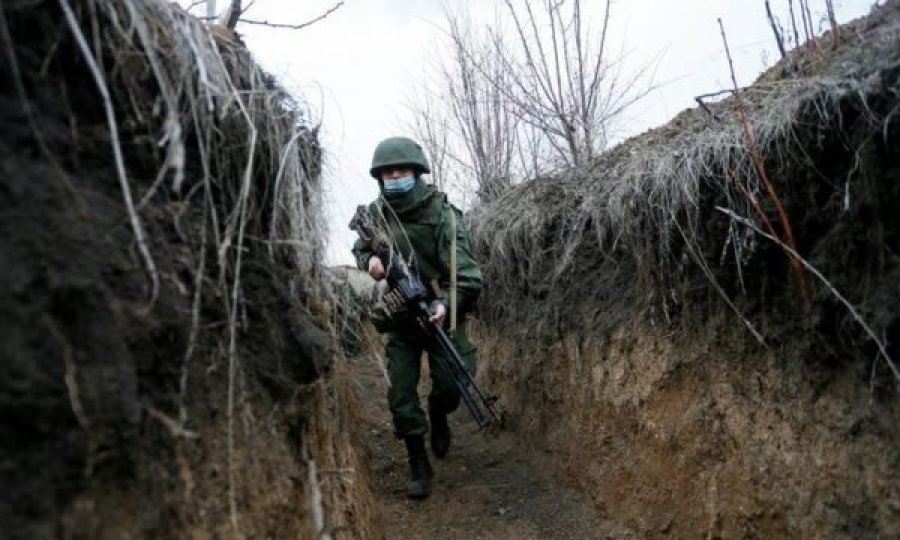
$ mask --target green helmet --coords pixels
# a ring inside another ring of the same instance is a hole
[[[374,151],[370,173],[373,178],[380,179],[380,169],[391,166],[408,165],[418,174],[431,172],[428,163],[420,145],[411,139],[404,137],[393,137],[384,140],[379,143]]]

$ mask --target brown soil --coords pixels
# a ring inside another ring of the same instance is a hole
[[[516,342],[496,333],[481,331],[484,353],[492,359],[486,382],[504,396],[512,429],[536,446],[557,451],[556,470],[574,479],[604,514],[615,517],[643,538],[786,538],[809,537],[848,538],[894,538],[900,535],[900,427],[900,405],[892,390],[869,386],[872,364],[847,365],[840,369],[816,363],[797,346],[765,351],[741,332],[739,323],[726,317],[701,328],[673,330],[642,323],[631,324],[604,338],[579,339],[570,335],[553,343]]]
[[[635,533],[616,521],[604,519],[587,496],[578,490],[573,478],[555,475],[561,456],[526,444],[509,431],[480,432],[463,407],[451,416],[450,422],[454,437],[450,453],[445,460],[430,459],[435,472],[432,496],[424,501],[412,501],[405,497],[408,468],[403,443],[395,438],[386,401],[386,383],[374,356],[364,355],[355,359],[354,374],[361,402],[366,403],[364,418],[371,474],[387,539],[500,539],[635,538]],[[422,383],[420,390],[423,402],[430,383]]]
[[[0,341],[0,538],[227,538],[310,538],[320,529],[374,530],[365,480],[349,434],[354,433],[329,320],[331,314],[313,277],[255,244],[243,248],[233,376],[229,377],[229,307],[220,284],[233,283],[230,269],[217,265],[214,249],[200,238],[216,225],[209,223],[208,203],[221,216],[233,209],[231,182],[241,174],[222,163],[208,200],[163,186],[139,212],[160,281],[158,296],[150,303],[150,281],[140,258],[112,160],[109,130],[99,95],[56,2],[4,1],[0,46],[4,59],[0,89]],[[162,164],[155,142],[154,115],[135,115],[130,102],[123,103],[121,79],[131,75],[154,103],[156,87],[141,78],[152,70],[133,66],[141,54],[112,55],[110,39],[101,48],[121,130],[122,147],[131,193],[146,194]],[[195,187],[202,177],[195,139],[187,134],[184,186]],[[271,197],[254,190],[255,210],[248,213],[247,231],[267,221]],[[78,14],[100,12],[117,4],[72,2]],[[121,34],[99,14],[94,31]],[[5,61],[16,57],[19,80],[14,85]],[[359,470],[359,483],[334,471]],[[255,187],[273,175],[260,173]]]

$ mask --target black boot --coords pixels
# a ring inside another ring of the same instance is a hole
[[[431,435],[430,439],[432,452],[436,458],[443,459],[448,453],[451,443],[451,433],[449,427],[446,413],[435,407],[429,407],[429,416],[431,427]]]
[[[428,460],[422,435],[411,435],[404,438],[409,458],[410,472],[410,481],[407,487],[407,497],[415,499],[423,499],[428,497],[431,491],[431,480],[433,475],[433,471]]]

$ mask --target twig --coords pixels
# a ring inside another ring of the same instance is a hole
[[[188,343],[185,352],[179,384],[179,420],[182,425],[186,424],[188,418],[187,407],[185,402],[187,391],[190,369],[190,363],[196,344],[199,332],[203,277],[205,269],[208,221],[207,214],[210,210],[210,205],[204,205],[201,229],[201,242],[196,272],[194,278],[194,294],[191,312],[191,326],[188,339]]]
[[[723,117],[719,114],[711,110],[708,106],[703,100],[709,97],[715,97],[727,93],[733,93],[733,90],[724,90],[722,91],[699,95],[694,97],[695,102],[717,122],[721,122]]]
[[[170,433],[174,438],[195,439],[199,439],[199,434],[184,427],[183,423],[175,419],[152,406],[147,406],[146,410],[149,416],[160,422]]]
[[[85,413],[79,397],[79,390],[77,382],[77,369],[74,360],[74,356],[71,345],[50,316],[44,314],[42,318],[46,327],[48,328],[50,335],[63,349],[63,358],[65,369],[64,379],[67,388],[70,406],[77,421],[81,428],[86,430],[90,428],[90,422]]]
[[[805,17],[805,24],[808,24],[809,32],[809,45],[810,51],[814,53],[818,51],[818,44],[816,40],[815,27],[813,22],[808,0],[801,0],[801,9],[802,7],[801,15]]]
[[[374,353],[378,366],[385,380],[387,388],[391,388],[391,383],[389,374],[386,367],[386,363],[382,355]]]
[[[685,243],[691,256],[697,265],[705,275],[715,290],[732,310],[741,320],[751,333],[763,347],[768,347],[763,336],[747,318],[746,319],[718,282],[706,263],[702,254],[697,252],[697,246],[690,240],[678,221],[676,216],[670,211],[672,221]]]
[[[231,307],[229,315],[228,381],[227,401],[229,477],[229,502],[232,525],[236,535],[240,536],[239,531],[235,490],[234,435],[234,412],[235,382],[237,366],[237,316],[240,293],[240,274],[243,250],[244,233],[247,220],[247,211],[250,188],[252,184],[254,162],[258,133],[252,118],[232,83],[231,89],[242,114],[246,120],[250,135],[248,143],[248,156],[238,201],[238,225],[234,273],[231,296]]]
[[[96,462],[97,443],[91,429],[91,423],[85,412],[80,399],[79,387],[77,381],[77,367],[75,362],[73,348],[53,319],[45,313],[42,317],[44,323],[53,339],[63,348],[64,380],[67,390],[71,409],[79,425],[85,432],[87,443],[87,455],[85,460],[84,475],[88,477],[92,477]]]
[[[804,44],[807,48],[808,52],[812,53],[811,36],[811,30],[809,26],[807,21],[805,9],[804,0],[798,0],[798,8],[803,30],[804,38]]]
[[[317,538],[323,538],[320,536],[325,528],[325,522],[321,490],[319,487],[319,482],[316,463],[313,459],[307,461],[308,475],[308,481],[310,488],[310,506],[312,507],[313,523],[314,528],[317,534]]]
[[[754,210],[765,225],[767,229],[773,236],[777,236],[771,221],[765,213],[753,193],[743,184],[739,180],[736,174],[733,170],[729,170],[728,174],[744,195],[746,199],[750,202]]]
[[[770,2],[769,0],[765,0],[765,6],[768,19],[776,40],[777,45],[782,59],[785,60],[787,57],[782,34],[771,10]]]
[[[292,29],[297,30],[305,28],[324,19],[338,9],[345,3],[341,0],[322,14],[315,18],[300,24],[291,24],[273,23],[266,20],[265,21],[241,18],[238,22],[254,25],[261,25],[273,28]]]
[[[718,21],[729,65],[731,77],[734,87],[740,123],[756,173],[764,185],[768,194],[776,208],[779,219],[789,244],[796,249],[796,244],[793,234],[792,227],[782,203],[768,177],[753,134],[750,129],[743,97],[738,87],[733,63],[721,17]],[[803,299],[808,300],[804,277],[801,267],[794,261],[792,265],[795,271]]]
[[[166,105],[166,111],[163,137],[157,142],[160,146],[165,145],[167,149],[165,161],[158,175],[159,182],[164,176],[164,171],[171,169],[173,173],[173,190],[179,191],[184,177],[185,156],[186,152],[183,137],[179,111],[178,97],[165,68],[165,60],[157,53],[158,47],[153,38],[154,31],[149,28],[144,18],[139,16],[136,9],[132,3],[126,2],[124,4],[129,12],[133,25],[146,52],[146,59],[150,66],[157,81],[158,87]],[[201,59],[196,65],[201,74],[201,81],[205,71],[204,64]],[[144,198],[148,200],[152,195],[155,187],[151,186]],[[123,29],[119,30],[123,33],[127,32]]]
[[[276,227],[279,210],[278,198],[282,191],[281,187],[285,169],[289,156],[295,156],[296,152],[294,146],[305,132],[298,129],[282,150],[278,170],[275,176],[272,199],[272,212],[269,235],[269,250],[270,256],[274,256],[274,246],[276,242]]]
[[[794,38],[794,46],[799,49],[800,45],[799,39],[799,35],[794,8],[794,0],[789,0],[788,4]]]
[[[75,39],[92,75],[102,99],[110,134],[115,166],[133,231],[135,235],[137,244],[151,278],[151,297],[144,311],[149,312],[158,296],[159,286],[159,279],[155,265],[145,240],[143,228],[134,206],[125,168],[114,110],[109,92],[103,77],[93,57],[73,11],[67,0],[58,0]]]
[[[695,100],[716,97],[726,94],[735,95],[735,89],[731,88],[722,90],[703,94],[701,94],[695,97]],[[750,87],[742,87],[738,89],[741,91],[747,90]]]
[[[821,281],[848,310],[857,323],[862,327],[865,332],[876,345],[898,382],[900,382],[900,372],[888,353],[885,345],[865,321],[853,305],[810,263],[803,258],[797,251],[774,236],[764,232],[751,221],[737,214],[729,209],[716,206],[716,210],[728,216],[735,221],[752,229],[760,235],[777,244],[795,260]]]
[[[702,109],[712,117],[715,121],[719,122],[723,121],[720,115],[712,111],[707,105],[700,97],[695,97],[694,99]]]
[[[225,27],[230,30],[234,30],[237,23],[241,14],[241,0],[232,0],[229,9],[227,18],[225,22]]]
[[[825,0],[826,7],[828,16],[832,31],[833,45],[835,49],[839,47],[840,43],[840,29],[837,23],[835,15],[833,0]]]
[[[251,9],[257,2],[257,0],[250,0],[246,5],[242,7],[241,11],[241,15],[242,15]]]

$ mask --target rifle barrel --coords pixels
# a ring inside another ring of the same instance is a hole
[[[438,345],[444,352],[447,360],[441,364],[454,381],[460,393],[461,398],[466,405],[479,427],[484,428],[493,421],[500,423],[502,419],[494,406],[494,398],[485,396],[475,380],[473,374],[470,373],[449,337],[440,326],[433,322],[429,322],[432,332],[437,339]],[[482,406],[490,415],[492,419],[487,419],[482,411]],[[481,406],[475,401],[472,391],[476,394]]]

